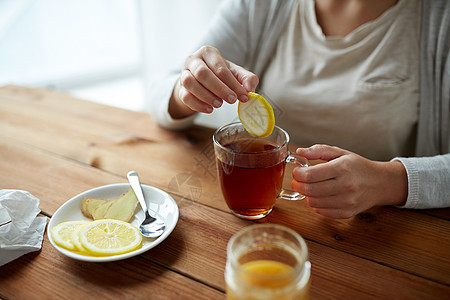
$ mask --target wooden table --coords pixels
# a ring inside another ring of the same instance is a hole
[[[50,218],[63,203],[81,192],[102,185],[127,182],[126,173],[134,168],[140,175],[142,182],[169,192],[175,199],[181,211],[177,226],[170,236],[158,246],[141,255],[117,262],[95,263],[76,261],[61,254],[52,247],[45,233],[41,251],[31,253],[0,267],[0,298],[11,299],[136,299],[225,299],[224,269],[226,258],[226,246],[230,237],[239,230],[254,223],[236,218],[229,213],[217,183],[210,129],[195,127],[183,132],[171,132],[158,127],[150,115],[88,102],[57,92],[13,86],[0,87],[0,188],[27,190],[40,199],[42,214]],[[280,199],[271,215],[259,222],[278,223],[294,229],[304,237],[309,248],[312,267],[311,299],[450,299],[450,209],[415,211],[386,207],[373,209],[348,220],[331,220],[315,214],[305,201],[290,202]]]

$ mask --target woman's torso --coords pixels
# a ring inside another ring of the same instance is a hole
[[[288,22],[278,42],[273,58],[261,79],[260,92],[272,101],[276,114],[276,123],[289,132],[293,142],[302,146],[309,146],[316,143],[336,145],[372,159],[386,160],[396,156],[414,155],[415,133],[418,116],[419,85],[418,80],[420,0],[402,0],[373,21],[364,24],[343,37],[326,37],[316,19],[313,0],[299,0],[295,6]]]

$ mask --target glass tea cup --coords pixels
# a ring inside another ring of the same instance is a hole
[[[254,220],[263,218],[271,212],[276,200],[280,198],[290,200],[300,200],[305,197],[296,192],[288,190],[282,188],[286,163],[294,163],[301,166],[308,166],[308,161],[304,158],[290,154],[288,150],[289,136],[285,131],[276,125],[271,135],[263,138],[253,136],[247,132],[240,122],[226,125],[218,129],[213,136],[216,162],[221,190],[227,204],[233,214],[241,218]]]
[[[259,299],[270,300],[274,299],[297,300],[308,299],[308,291],[310,283],[311,265],[308,259],[308,248],[302,237],[292,229],[276,224],[260,224],[247,227],[236,234],[230,239],[227,249],[227,259],[225,273],[227,300]]]

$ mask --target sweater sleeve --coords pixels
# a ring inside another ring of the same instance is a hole
[[[168,111],[169,101],[174,87],[177,80],[178,80],[179,74],[178,72],[174,71],[152,81],[149,86],[150,110],[151,115],[157,122],[161,126],[168,129],[175,130],[181,130],[190,127],[193,123],[197,114],[181,119],[176,119],[172,118]]]
[[[418,157],[404,158],[398,157],[393,159],[402,163],[406,170],[408,178],[408,195],[406,204],[401,208],[422,209],[437,208],[450,207],[450,154],[446,154],[429,157]]]

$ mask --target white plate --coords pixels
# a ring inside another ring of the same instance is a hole
[[[55,244],[50,233],[53,227],[63,222],[78,220],[90,220],[83,215],[80,208],[83,199],[88,198],[99,198],[112,199],[117,197],[131,188],[128,183],[122,183],[118,184],[114,184],[98,187],[84,192],[76,196],[69,200],[60,207],[51,218],[47,230],[47,235],[50,242],[58,251],[67,256],[81,261],[98,262],[104,262],[121,260],[138,255],[156,246],[168,237],[175,227],[179,216],[179,210],[177,205],[173,198],[165,192],[157,188],[142,184],[142,189],[151,214],[163,220],[166,224],[166,228],[163,234],[157,238],[149,238],[143,237],[143,242],[142,247],[134,251],[128,253],[112,256],[98,257],[82,255],[65,249]],[[129,222],[138,227],[140,220],[143,220],[144,214],[138,203],[135,215]]]

